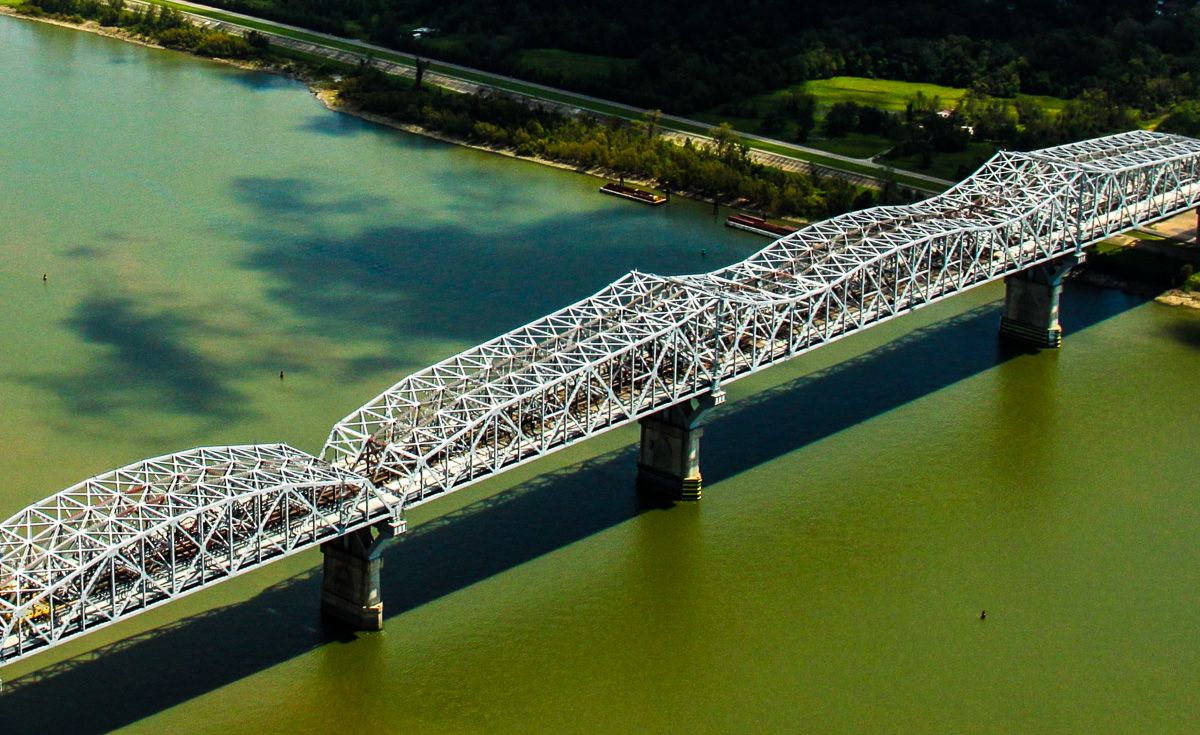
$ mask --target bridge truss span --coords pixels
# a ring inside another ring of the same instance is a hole
[[[391,517],[399,520],[399,499],[362,478],[286,445],[277,444],[196,449],[146,460],[90,479],[30,506],[0,526],[0,661],[14,660],[83,633],[94,630],[293,553]]]
[[[1064,258],[1078,258],[1087,244],[1200,204],[1200,140],[1140,131],[1027,153],[1002,152],[954,189],[918,204],[862,210],[809,225],[740,262],[708,273],[672,277],[633,271],[588,298],[406,377],[335,425],[319,459],[282,444],[195,449],[150,459],[95,477],[30,506],[0,525],[0,664],[13,661],[288,555],[319,545],[326,551],[327,598],[361,620],[383,620],[376,593],[384,524],[403,530],[403,511],[589,437],[709,395],[721,396],[721,385],[945,297]]]
[[[1030,153],[1001,152],[966,181],[943,194],[910,206],[873,208],[818,222],[780,240],[742,262],[709,273],[670,277],[633,272],[591,297],[403,379],[334,427],[322,456],[397,492],[410,507],[575,442],[717,389],[728,382],[936,300],[1073,253],[1105,237],[1196,205],[1200,198],[1200,141],[1138,131]]]

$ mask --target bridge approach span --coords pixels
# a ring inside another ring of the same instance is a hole
[[[319,545],[325,553],[324,609],[364,629],[383,625],[378,592],[379,550],[403,525],[403,511],[619,425],[642,421],[641,478],[680,497],[699,497],[697,415],[724,396],[720,386],[864,328],[983,283],[1006,278],[1009,284],[1003,330],[1046,346],[1057,344],[1057,284],[1089,243],[1200,204],[1200,140],[1139,131],[1028,153],[1001,152],[967,180],[943,194],[911,206],[873,208],[814,223],[734,265],[701,275],[663,276],[634,272],[582,301],[407,377],[335,425],[319,459],[282,444],[198,449],[148,460],[86,481],[25,509],[0,525],[0,664],[14,661],[282,557]]]

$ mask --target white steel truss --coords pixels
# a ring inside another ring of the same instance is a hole
[[[85,481],[23,510],[0,526],[0,662],[13,660],[115,622],[266,563],[388,518],[400,523],[400,499],[362,478],[284,444],[195,449],[142,461]]]
[[[28,508],[0,525],[0,663],[12,661],[265,563],[384,520],[400,527],[404,510],[671,405],[719,391],[722,384],[958,292],[1082,250],[1089,243],[1200,204],[1200,140],[1137,131],[1029,153],[1002,152],[954,189],[918,204],[862,210],[816,223],[773,243],[745,261],[709,273],[670,277],[632,272],[593,296],[407,377],[334,426],[320,460],[281,444],[200,449],[144,461],[87,481]]]
[[[411,507],[562,447],[719,388],[724,384],[866,327],[966,289],[1072,253],[1102,238],[1196,205],[1200,198],[1200,140],[1137,131],[1030,153],[1001,152],[967,180],[943,194],[914,205],[866,209],[816,223],[779,240],[742,262],[707,274],[672,277],[633,272],[589,298],[407,377],[334,426],[322,456],[395,491]]]

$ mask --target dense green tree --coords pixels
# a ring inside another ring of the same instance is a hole
[[[827,112],[822,124],[823,131],[829,136],[838,137],[843,136],[857,128],[859,121],[859,104],[852,102],[841,102],[833,105]]]
[[[1200,102],[1194,101],[1188,101],[1178,104],[1163,121],[1158,129],[1162,131],[1196,137],[1200,137]]]
[[[822,0],[758,0],[732,14],[726,5],[692,0],[663,0],[648,4],[579,0],[570,3],[530,0],[210,0],[224,7],[337,34],[360,36],[404,50],[419,50],[411,30],[417,27],[439,27],[439,39],[421,53],[527,77],[678,114],[710,108],[802,82],[842,74],[947,84],[1007,99],[1020,92],[1074,98],[1087,89],[1101,89],[1117,104],[1159,114],[1181,101],[1200,97],[1200,6],[1189,0],[1088,0],[1022,0],[1016,3],[993,0],[859,0],[849,4]],[[546,47],[625,60],[589,71],[523,63],[523,52]]]
[[[663,189],[712,197],[747,200],[750,205],[785,216],[823,217],[873,203],[874,197],[864,197],[859,189],[840,179],[820,179],[755,163],[748,154],[748,145],[726,124],[710,130],[711,143],[701,146],[676,144],[656,134],[657,115],[649,115],[647,120],[631,123],[616,119],[572,118],[529,106],[524,101],[493,93],[466,95],[421,88],[365,67],[337,83],[340,99],[364,110],[483,143],[509,148],[519,155],[537,156],[589,168],[602,169],[617,177],[626,176],[656,180]]]

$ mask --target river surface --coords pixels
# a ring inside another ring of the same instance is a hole
[[[433,733],[1185,733],[1200,727],[1200,452],[1200,317],[1113,292],[1072,285],[1064,296],[1064,349],[1040,354],[1006,350],[995,338],[1002,287],[991,285],[936,305],[736,384],[704,437],[705,500],[695,505],[667,507],[634,494],[634,428],[612,433],[419,509],[406,539],[386,554],[384,633],[349,635],[320,621],[316,553],[303,554],[3,670],[0,733]],[[721,227],[708,206],[680,201],[654,210],[596,194],[595,179],[428,141],[327,112],[299,83],[30,22],[0,17],[0,517],[86,477],[145,457],[205,444],[282,441],[316,452],[334,422],[407,373],[588,294],[630,268],[669,273],[703,270],[746,257],[766,241]]]

